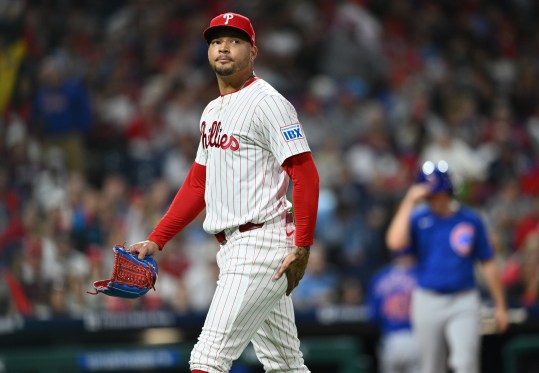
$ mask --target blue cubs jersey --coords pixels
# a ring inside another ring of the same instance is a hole
[[[368,291],[368,302],[370,319],[378,325],[382,334],[386,335],[395,331],[411,329],[410,310],[411,294],[417,283],[417,271],[416,266],[410,267],[404,267],[392,265],[388,265],[377,272],[371,281]]]
[[[425,204],[415,209],[411,217],[411,243],[418,260],[418,283],[420,287],[443,293],[453,293],[475,287],[474,264],[477,260],[485,261],[493,258],[493,251],[488,239],[485,227],[479,215],[469,208],[462,205],[454,215],[447,217],[438,216],[432,213],[429,206]]]

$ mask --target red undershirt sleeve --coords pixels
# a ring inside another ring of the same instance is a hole
[[[309,246],[313,244],[317,216],[319,195],[319,175],[314,161],[310,152],[300,153],[286,159],[282,165],[283,168],[290,177],[293,183],[292,199],[296,226],[296,236],[295,241],[296,246]]]
[[[206,167],[194,162],[184,182],[172,202],[169,208],[148,238],[148,240],[155,242],[161,250],[167,242],[177,234],[198,216],[205,209],[205,201],[204,197],[205,193]]]

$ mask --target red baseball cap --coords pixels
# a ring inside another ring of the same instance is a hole
[[[229,13],[224,13],[217,16],[212,19],[208,28],[205,29],[203,33],[204,38],[209,42],[210,32],[218,28],[227,27],[239,30],[246,34],[250,41],[252,45],[255,45],[255,32],[253,27],[249,19],[242,15],[235,13],[227,12]]]

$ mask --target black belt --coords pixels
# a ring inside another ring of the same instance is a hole
[[[265,223],[255,223],[249,222],[239,226],[238,229],[240,232],[244,232],[248,231],[262,227]],[[217,233],[216,232],[215,236],[217,240],[220,244],[225,244],[227,240],[226,239],[225,231],[222,231]]]

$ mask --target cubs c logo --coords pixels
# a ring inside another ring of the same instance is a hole
[[[234,19],[234,15],[230,13],[227,13],[223,15],[223,18],[226,20],[224,24],[227,25],[230,19],[231,20],[233,17]]]
[[[450,244],[453,250],[460,256],[469,256],[472,249],[474,238],[475,232],[474,228],[471,224],[467,223],[460,223],[453,228],[450,234]]]

